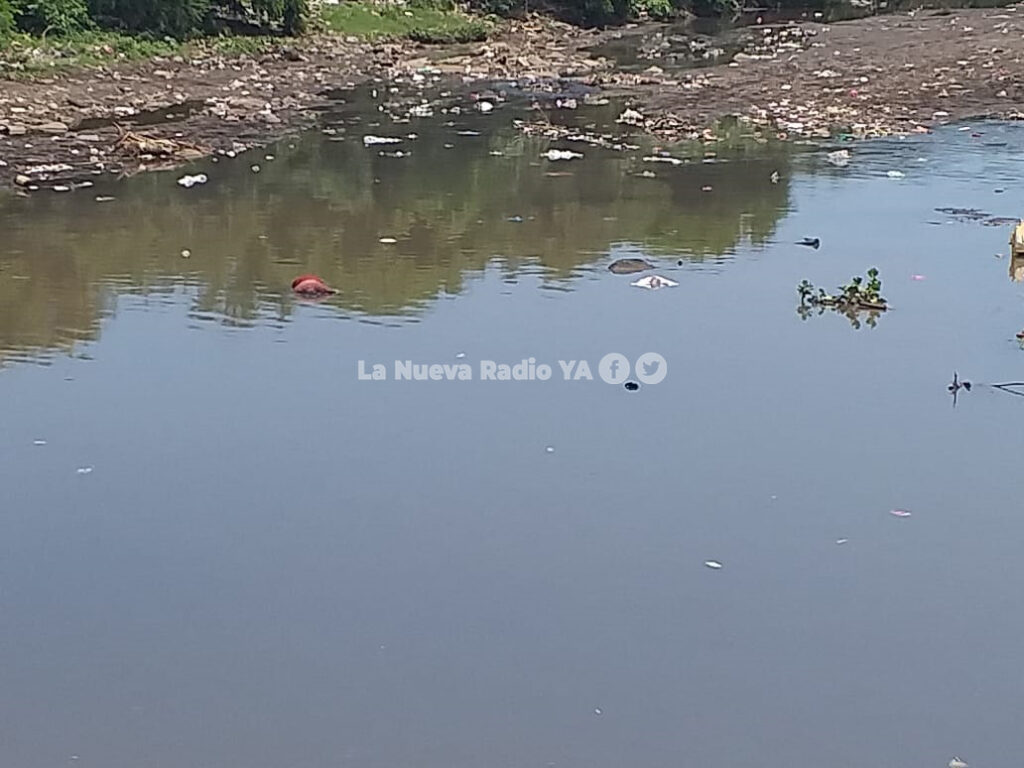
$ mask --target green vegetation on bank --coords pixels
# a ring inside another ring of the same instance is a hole
[[[234,28],[298,34],[303,31],[309,15],[308,0],[0,0],[0,37],[20,32],[44,36],[60,36],[99,30],[106,30],[182,39]]]
[[[358,2],[345,2],[325,7],[323,17],[329,29],[337,33],[366,39],[387,38],[406,38],[427,43],[448,43],[471,42],[485,39],[492,25],[479,17],[468,15],[459,11],[452,5],[422,0],[414,0],[403,4],[377,4]]]

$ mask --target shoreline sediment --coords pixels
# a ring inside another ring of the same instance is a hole
[[[937,123],[973,117],[1024,118],[1024,7],[1014,5],[1001,8],[924,11],[878,16],[828,25],[813,22],[749,27],[750,47],[729,63],[674,71],[654,59],[645,71],[624,71],[591,49],[623,32],[584,30],[538,17],[506,24],[487,42],[446,46],[426,46],[410,42],[362,43],[324,35],[287,43],[263,54],[228,57],[209,54],[58,72],[34,80],[0,81],[0,185],[22,192],[45,188],[70,191],[99,177],[175,167],[205,156],[238,153],[318,124],[318,110],[329,104],[333,93],[374,79],[414,95],[430,85],[448,83],[468,90],[496,81],[587,86],[626,101],[639,116],[628,129],[646,132],[667,143],[686,139],[714,141],[710,129],[724,117],[736,116],[768,135],[783,139],[828,139],[839,133],[862,137],[924,132]]]

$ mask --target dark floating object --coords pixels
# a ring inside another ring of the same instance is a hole
[[[820,247],[820,238],[804,238],[799,241],[796,244],[809,247],[816,249]]]
[[[961,389],[962,389],[970,393],[972,384],[968,381],[961,381],[958,376],[958,372],[954,372],[952,382],[947,386],[947,390],[951,393],[954,407],[956,406],[958,394]]]
[[[308,275],[302,275],[294,279],[291,286],[293,291],[300,295],[310,297],[321,297],[338,293],[335,289],[330,288],[319,276],[307,274]]]
[[[612,273],[621,275],[638,273],[654,268],[654,265],[642,259],[630,258],[620,259],[612,263],[608,268]]]
[[[625,389],[632,392],[637,391],[640,387],[639,383],[632,381],[627,381],[624,385]]]
[[[677,266],[683,266],[683,260],[678,260],[677,262]]]
[[[953,379],[947,388],[951,393],[955,393],[961,388],[969,392],[972,386],[969,381],[963,381],[959,380],[957,372],[954,372]]]

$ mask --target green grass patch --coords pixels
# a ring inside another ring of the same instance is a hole
[[[154,40],[111,32],[86,31],[62,36],[40,36],[18,33],[0,36],[0,76],[15,77],[21,74],[33,75],[60,68],[82,66],[91,66],[173,55],[181,51],[181,44],[172,40]]]
[[[366,39],[410,39],[425,43],[459,43],[485,40],[491,29],[491,24],[483,19],[467,15],[458,11],[418,4],[392,5],[347,1],[338,5],[326,6],[324,12],[324,21],[329,29],[338,34]]]
[[[0,35],[0,77],[38,76],[47,72],[65,68],[90,67],[179,55],[185,56],[220,55],[228,58],[246,55],[257,55],[267,52],[289,39],[269,36],[222,36],[202,38],[183,43],[170,38],[158,39],[112,32],[89,31],[62,36],[41,36],[19,33]]]

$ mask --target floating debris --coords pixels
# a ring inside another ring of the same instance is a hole
[[[660,163],[665,163],[677,166],[685,164],[684,160],[666,155],[655,155],[651,156],[646,156],[642,158],[643,162]]]
[[[547,159],[550,161],[564,161],[582,158],[583,154],[568,150],[550,149],[540,156]]]
[[[900,518],[907,518],[912,516],[911,511],[903,509],[893,509],[888,513],[891,515]]]
[[[197,185],[207,184],[208,178],[206,174],[197,174],[195,175],[185,175],[177,180],[177,184],[187,189]]]
[[[252,173],[256,174],[260,173],[261,169],[261,167],[257,164],[253,164],[250,169]]]
[[[1024,256],[1024,221],[1020,221],[1016,225],[1011,233],[1009,242],[1011,249],[1011,257],[1017,257]]]
[[[798,245],[810,247],[817,250],[820,246],[820,238],[804,238],[796,243]]]
[[[654,275],[642,278],[632,283],[632,286],[655,290],[665,287],[676,287],[680,283],[661,276]]]
[[[958,757],[955,757],[950,760],[948,764],[948,768],[968,768],[968,763],[964,761]]]
[[[624,383],[624,388],[628,391],[633,392],[639,390],[640,386],[639,383],[632,381],[628,381]]]
[[[394,144],[401,143],[404,139],[397,137],[389,137],[370,135],[363,136],[363,142],[364,146],[380,145],[385,144]]]
[[[77,468],[76,472],[80,475],[84,475],[92,473],[94,468],[91,466],[85,466]]]
[[[38,446],[44,446],[48,443],[47,442],[46,440],[38,439],[33,441],[33,445]]]
[[[476,104],[476,108],[479,112],[484,113],[488,113],[494,109],[494,104],[488,101],[481,101]]]
[[[116,198],[112,196],[95,196],[95,202],[102,203],[110,202],[115,200]]]
[[[770,176],[770,182],[773,184],[778,184],[780,180],[780,175],[778,171],[773,171]]]
[[[549,445],[545,447],[545,452],[549,454],[556,452],[554,447]]]
[[[651,269],[655,269],[654,265],[642,259],[632,258],[624,258],[613,262],[608,268],[612,273],[621,275],[638,273]]]
[[[622,112],[616,120],[617,123],[635,126],[644,126],[644,116],[638,111],[628,108]]]
[[[886,174],[888,178],[897,179],[903,178],[907,175],[903,172],[898,170],[889,170]]]
[[[707,560],[703,563],[706,567],[714,570],[719,570],[724,567],[722,563],[716,560]]]
[[[849,539],[845,538],[838,538],[840,539],[836,539],[835,544],[838,545],[843,545],[849,542]]]
[[[182,250],[180,254],[182,258],[183,258],[187,259],[191,257],[192,253],[188,248]]]
[[[397,239],[392,237],[383,237],[379,239],[379,243],[384,244],[393,244],[397,243]]]
[[[337,293],[335,289],[330,288],[319,276],[309,274],[302,275],[294,279],[291,285],[293,291],[300,295],[310,297],[320,297]]]
[[[829,163],[837,167],[845,167],[849,165],[851,157],[850,152],[846,149],[829,152],[826,156],[826,158]]]

